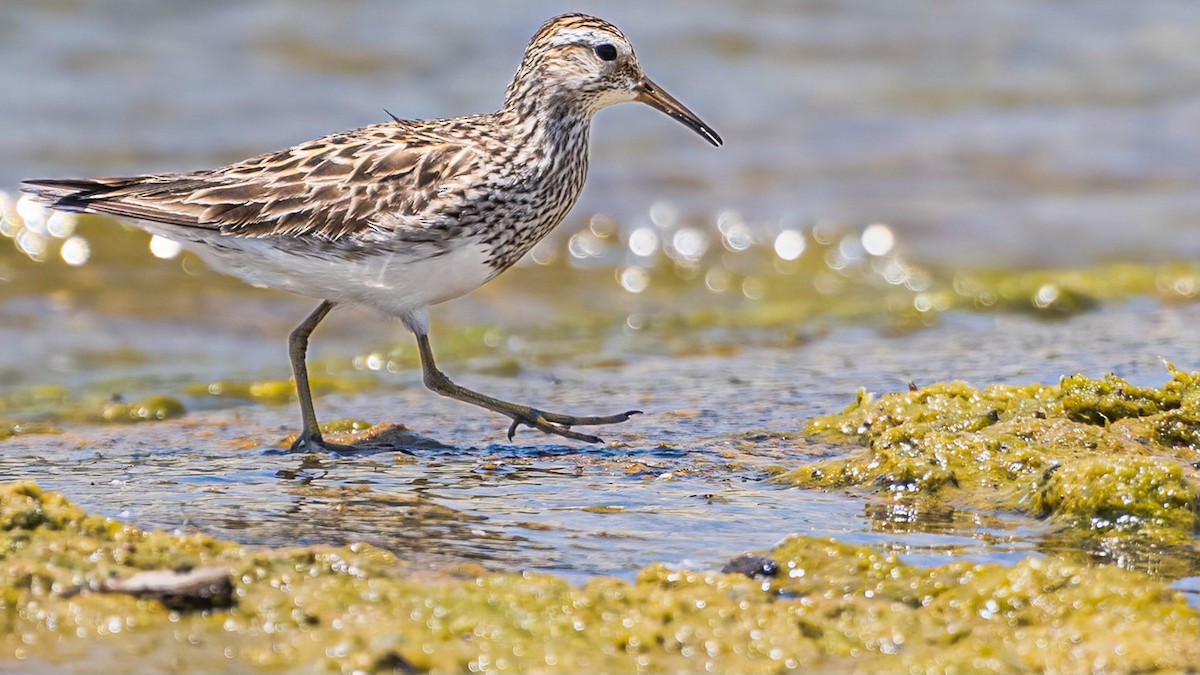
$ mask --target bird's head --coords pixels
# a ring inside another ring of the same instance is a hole
[[[607,21],[583,14],[567,14],[548,20],[533,37],[527,47],[522,64],[508,90],[508,103],[519,105],[523,99],[547,97],[567,102],[590,115],[604,108],[624,102],[643,102],[669,115],[695,131],[715,146],[723,144],[720,136],[681,103],[668,94],[645,75],[629,41],[617,27]]]

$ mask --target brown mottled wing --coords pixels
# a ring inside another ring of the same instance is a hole
[[[386,222],[415,222],[449,181],[474,167],[480,154],[469,143],[421,132],[402,123],[380,125],[333,135],[219,169],[188,174],[71,181],[27,181],[27,189],[56,207],[180,226],[219,230],[227,234],[257,238],[283,236],[335,241],[368,232]]]

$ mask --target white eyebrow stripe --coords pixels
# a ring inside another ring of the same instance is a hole
[[[595,42],[604,41],[612,42],[615,45],[620,42],[615,36],[590,29],[586,29],[579,28],[559,31],[548,44],[554,46],[565,46],[582,44],[589,45]]]

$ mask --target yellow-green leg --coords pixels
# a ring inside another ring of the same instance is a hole
[[[620,423],[641,412],[637,410],[606,416],[575,416],[543,411],[528,406],[507,402],[479,393],[456,384],[436,367],[427,334],[417,333],[416,337],[421,360],[425,385],[434,392],[502,414],[513,420],[508,430],[508,439],[512,440],[516,431],[522,424],[547,433],[585,442],[598,443],[603,441],[599,437],[572,431],[570,427],[580,425],[598,425]]]
[[[293,330],[289,337],[289,354],[301,410],[303,427],[300,435],[291,447],[292,451],[308,452],[324,450],[338,452],[347,452],[355,450],[352,446],[330,443],[323,439],[315,413],[306,364],[306,355],[310,335],[317,326],[334,307],[335,303],[323,301],[306,319]]]

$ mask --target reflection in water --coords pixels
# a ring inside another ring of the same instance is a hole
[[[218,451],[209,443],[196,443],[201,449],[146,452],[133,444],[97,442],[94,450],[74,452],[19,466],[8,452],[0,462],[0,473],[34,478],[48,489],[63,489],[108,513],[149,526],[191,529],[254,544],[281,546],[366,542],[384,547],[416,565],[440,566],[477,561],[493,569],[553,571],[578,581],[597,574],[628,576],[652,561],[718,567],[726,555],[760,546],[793,530],[836,532],[856,527],[855,507],[844,500],[796,499],[793,491],[772,487],[706,453],[691,457],[674,450],[495,448],[419,452],[416,460],[384,452],[346,458],[239,451]],[[79,481],[104,489],[80,489]]]

